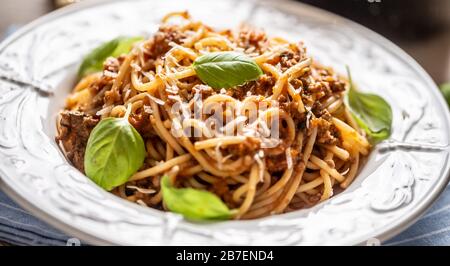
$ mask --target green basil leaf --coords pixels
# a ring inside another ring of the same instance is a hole
[[[199,57],[193,62],[193,67],[198,77],[206,84],[216,89],[225,88],[229,88],[243,84],[249,81],[255,80],[264,73],[262,71],[259,67],[252,59],[242,54],[234,52],[215,52],[213,53],[209,53]]]
[[[142,165],[146,156],[146,152],[143,139],[133,126],[128,121],[128,117],[124,118],[107,118],[100,121],[93,130],[90,135],[87,144],[84,162],[86,175],[90,178],[97,184],[108,191],[116,187],[125,183]]]
[[[135,43],[143,40],[145,38],[138,36],[140,37],[119,37],[119,40],[118,45],[114,51],[111,55],[111,56],[116,57],[120,56],[120,55],[129,53]]]
[[[133,44],[138,41],[143,40],[143,37],[119,37],[103,44],[96,48],[90,53],[85,57],[79,69],[78,73],[78,77],[81,78],[85,76],[102,70],[104,61],[110,56],[117,57],[124,53],[128,53],[131,49]]]
[[[170,183],[169,176],[164,176],[161,181],[161,185],[163,200],[166,206],[170,211],[181,214],[188,219],[195,220],[223,220],[230,219],[232,213],[226,205],[222,202],[220,198],[211,192],[189,188],[174,188]]]
[[[450,108],[450,83],[445,83],[447,84],[442,84],[440,87],[442,93],[446,101]]]
[[[346,104],[358,124],[367,134],[371,142],[375,144],[389,137],[391,133],[392,115],[392,110],[389,104],[380,96],[373,94],[359,92],[354,86],[349,69],[348,69],[348,76],[350,84],[350,88],[345,98]]]

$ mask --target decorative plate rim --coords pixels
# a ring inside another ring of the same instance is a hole
[[[280,5],[280,10],[290,9],[297,10],[301,8],[309,10],[319,15],[327,16],[351,26],[357,30],[368,34],[370,39],[376,40],[378,45],[389,51],[395,52],[402,60],[420,74],[422,80],[426,82],[426,86],[437,100],[440,105],[436,107],[444,110],[443,115],[446,121],[447,125],[450,125],[450,115],[446,104],[440,94],[436,85],[422,67],[410,56],[394,44],[382,36],[354,22],[329,12],[305,4],[288,1],[283,1],[276,3]],[[13,199],[20,205],[44,221],[70,235],[78,237],[87,242],[93,244],[107,245],[118,244],[84,231],[74,226],[57,219],[53,216],[45,209],[39,207],[37,203],[31,202],[24,197],[26,196],[9,184],[0,176],[0,187]],[[380,240],[384,241],[394,236],[416,221],[436,199],[445,188],[450,178],[449,174],[450,170],[449,160],[447,155],[444,168],[436,184],[421,202],[420,202],[405,215],[388,226],[386,226],[372,233]],[[120,1],[94,0],[96,1],[83,2],[52,12],[28,24],[10,36],[0,44],[0,52],[2,51],[22,36],[44,24],[60,17],[93,7],[115,3]],[[359,242],[351,244],[361,244],[368,238],[362,237]],[[261,1],[262,6],[263,4],[274,5],[265,1]]]

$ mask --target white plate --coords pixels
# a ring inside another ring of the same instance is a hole
[[[220,244],[246,245],[359,244],[377,238],[382,241],[394,236],[420,216],[439,194],[447,183],[449,170],[449,118],[448,109],[434,84],[422,68],[401,50],[380,36],[356,24],[326,12],[293,2],[219,1],[154,1],[126,0],[128,1],[87,2],[52,13],[23,28],[0,45],[0,186],[14,199],[37,216],[65,232],[93,244],[134,244],[138,245],[185,244],[215,245]],[[345,65],[350,65],[356,82],[365,90],[376,92],[388,100],[393,108],[394,118],[393,134],[390,140],[376,147],[356,180],[347,190],[331,199],[312,208],[257,220],[198,224],[187,222],[177,215],[143,207],[130,203],[102,190],[69,164],[55,144],[55,116],[75,82],[76,69],[83,55],[101,42],[120,35],[150,34],[156,30],[159,19],[169,11],[188,9],[195,18],[220,28],[233,27],[244,21],[263,28],[272,34],[304,42],[315,59],[344,73]]]

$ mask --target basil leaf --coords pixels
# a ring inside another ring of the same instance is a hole
[[[101,120],[99,124],[94,128],[89,137],[86,149],[84,163],[86,175],[97,184],[108,191],[116,187],[125,183],[129,178],[133,174],[142,166],[146,155],[145,145],[143,139],[133,126],[128,121],[128,115],[124,118],[108,118]]]
[[[440,87],[440,89],[446,101],[450,108],[450,83],[445,83],[447,84],[442,84]]]
[[[141,37],[119,37],[119,40],[118,45],[114,51],[111,55],[113,57],[117,57],[123,54],[126,54],[130,52],[132,48],[135,43],[143,40],[145,38]]]
[[[359,92],[355,87],[352,81],[350,72],[347,68],[350,87],[345,99],[346,103],[359,126],[366,132],[371,142],[375,144],[385,139],[389,138],[391,132],[392,116],[392,110],[389,104],[380,96],[373,94]]]
[[[242,54],[234,52],[215,52],[213,53],[209,53],[199,57],[193,62],[193,67],[198,77],[206,84],[216,89],[225,88],[229,88],[243,84],[249,81],[255,80],[264,73],[262,71],[259,67],[252,59]]]
[[[78,73],[78,77],[81,78],[85,76],[102,70],[104,61],[110,56],[117,57],[124,53],[128,53],[131,49],[133,44],[138,41],[143,40],[143,37],[119,37],[103,44],[95,49],[85,57],[79,69]]]
[[[173,212],[181,214],[188,219],[195,220],[223,220],[231,218],[231,212],[218,196],[210,192],[191,188],[174,188],[170,183],[169,176],[164,176],[161,181],[161,185],[163,200],[167,208]]]

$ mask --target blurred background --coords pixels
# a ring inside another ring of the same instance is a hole
[[[289,0],[304,2],[333,12],[364,25],[383,35],[399,46],[419,62],[432,77],[438,85],[450,82],[450,0],[325,0]],[[92,0],[0,0],[0,41],[5,37],[29,22],[52,11],[68,4],[80,1],[94,1]],[[447,84],[448,100],[450,105],[450,84]],[[450,194],[448,193],[443,195],[448,200]],[[0,246],[9,244],[1,241]],[[412,229],[413,235],[418,230]],[[151,1],[164,1],[162,0],[147,0]]]
[[[338,0],[297,0],[334,12],[364,25],[383,35],[398,45],[418,61],[427,71],[438,85],[450,81],[450,0]],[[0,0],[0,38],[12,32],[21,26],[51,11],[67,4],[79,1],[93,1],[91,0]]]

